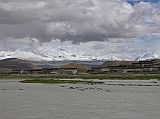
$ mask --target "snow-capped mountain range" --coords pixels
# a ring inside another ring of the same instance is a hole
[[[131,59],[128,59],[118,58],[115,56],[98,56],[86,55],[78,53],[79,54],[73,54],[68,52],[64,49],[59,49],[58,51],[52,52],[48,52],[45,50],[40,49],[39,51],[22,51],[18,50],[12,51],[0,51],[0,60],[10,58],[16,58],[24,60],[39,61],[54,61],[73,60],[80,60],[84,61],[93,60],[113,60],[111,61],[118,60],[129,60]],[[147,53],[143,55],[136,58],[135,59],[137,61],[152,59],[160,59],[160,53],[156,52],[152,53]]]
[[[156,52],[152,52],[150,53],[146,53],[142,56],[138,57],[134,60],[139,61],[140,61],[152,59],[160,59],[160,53]]]
[[[101,56],[103,57],[98,56],[88,55],[81,53],[73,54],[63,49],[59,49],[58,51],[52,52],[47,51],[40,49],[42,50],[36,51],[22,51],[18,50],[12,51],[0,51],[0,60],[10,58],[16,58],[24,60],[39,61],[53,61],[58,60],[56,61],[71,60],[80,60],[84,61],[95,60],[123,60],[120,58],[118,58],[114,56]]]

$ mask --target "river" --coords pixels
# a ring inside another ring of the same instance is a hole
[[[111,81],[106,81],[106,84],[86,85],[88,84],[58,84],[54,85],[50,84],[27,84],[19,83],[18,80],[11,80],[0,80],[0,119],[160,119],[160,81],[154,82],[156,81],[115,81],[109,80]],[[120,85],[114,85],[119,83]],[[126,83],[127,85],[121,85]],[[128,85],[129,84],[135,84],[133,85]]]

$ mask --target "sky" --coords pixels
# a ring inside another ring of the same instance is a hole
[[[27,51],[32,52],[38,55],[52,57],[54,53],[55,54],[60,51],[65,51],[70,55],[74,54],[75,55],[79,54],[87,57],[87,56],[107,58],[116,57],[123,59],[133,59],[139,56],[141,56],[148,52],[160,52],[160,0],[91,0],[0,0],[0,53],[20,51]]]

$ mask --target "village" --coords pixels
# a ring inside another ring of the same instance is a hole
[[[160,60],[158,59],[152,59],[154,60],[138,61],[107,61],[104,63],[100,65],[91,66],[82,64],[78,64],[74,63],[66,64],[60,67],[44,68],[39,69],[25,70],[14,70],[9,74],[73,74],[71,75],[79,74],[115,74],[124,74],[131,73],[136,74],[151,73],[156,74],[160,73]]]

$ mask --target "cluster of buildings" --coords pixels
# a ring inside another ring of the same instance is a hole
[[[46,68],[39,69],[27,70],[14,70],[14,73],[19,74],[19,73],[24,74],[77,74],[88,73],[86,72],[91,70],[91,67],[86,65],[80,64],[71,63],[69,64],[63,65],[62,67]]]
[[[63,67],[49,68],[36,69],[30,70],[14,70],[13,74],[14,73],[29,74],[99,74],[116,73],[151,73],[160,73],[160,60],[158,59],[153,59],[155,60],[137,61],[107,61],[101,65],[95,66],[90,66],[82,64],[78,64],[72,63],[61,66]]]
[[[92,71],[90,72],[93,73],[160,73],[160,61],[159,59],[155,59],[153,60],[137,61],[108,61],[103,64],[102,65],[97,67],[93,67]]]

